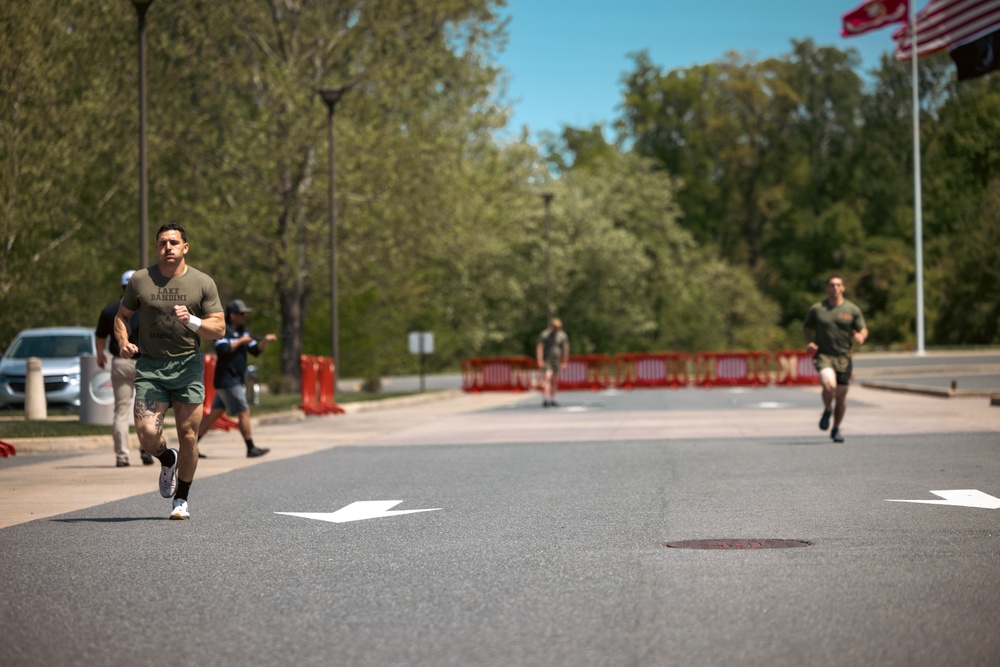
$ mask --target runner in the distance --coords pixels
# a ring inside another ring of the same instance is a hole
[[[813,355],[813,363],[821,379],[824,410],[819,425],[820,430],[828,430],[832,414],[833,420],[831,437],[834,442],[844,442],[840,428],[846,409],[846,399],[852,375],[852,351],[853,343],[863,344],[869,335],[860,307],[844,298],[844,284],[840,275],[834,274],[827,280],[827,299],[812,305],[805,319],[803,330],[808,352]]]
[[[557,407],[555,396],[557,388],[557,376],[561,368],[567,368],[570,352],[570,346],[568,336],[562,328],[562,321],[558,318],[554,318],[551,322],[550,326],[540,333],[536,347],[536,360],[539,368],[542,372],[543,398],[543,407]]]

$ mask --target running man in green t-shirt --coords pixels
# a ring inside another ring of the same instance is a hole
[[[852,375],[852,351],[853,343],[863,344],[869,335],[863,315],[858,306],[844,298],[844,285],[841,276],[834,274],[829,279],[826,287],[827,299],[812,305],[805,319],[803,330],[808,352],[813,355],[813,363],[821,379],[824,410],[818,427],[823,431],[830,427],[831,413],[834,419],[831,437],[834,442],[845,442],[840,432],[840,426],[846,411],[846,398]]]
[[[136,367],[136,395],[134,412],[136,432],[142,448],[161,462],[160,493],[165,498],[174,497],[170,519],[189,519],[188,495],[198,463],[197,434],[203,412],[204,392],[204,360],[199,348],[201,339],[217,340],[226,333],[223,311],[215,282],[206,274],[185,263],[189,246],[185,229],[173,221],[158,229],[156,240],[157,264],[138,271],[129,279],[115,321],[115,336],[119,344],[122,358],[129,359],[141,351]],[[168,448],[163,435],[163,420],[170,406],[174,411],[180,451]],[[140,322],[138,344],[129,341],[129,320],[134,312],[139,312]]]

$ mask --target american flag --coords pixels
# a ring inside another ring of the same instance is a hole
[[[923,56],[964,45],[990,34],[1000,29],[1000,0],[932,0],[916,16],[917,38],[917,56]],[[911,26],[907,24],[892,35],[896,45],[895,55],[898,60],[910,60],[913,56],[913,40]]]

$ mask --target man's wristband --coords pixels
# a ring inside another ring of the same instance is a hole
[[[201,318],[190,314],[189,319],[187,326],[194,331],[198,331],[202,323]]]

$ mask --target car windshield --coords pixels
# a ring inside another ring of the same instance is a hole
[[[49,336],[26,336],[19,339],[13,344],[7,354],[8,358],[21,359],[26,359],[30,357],[49,358],[67,358],[93,354],[93,349],[91,341],[86,335],[51,335]]]

